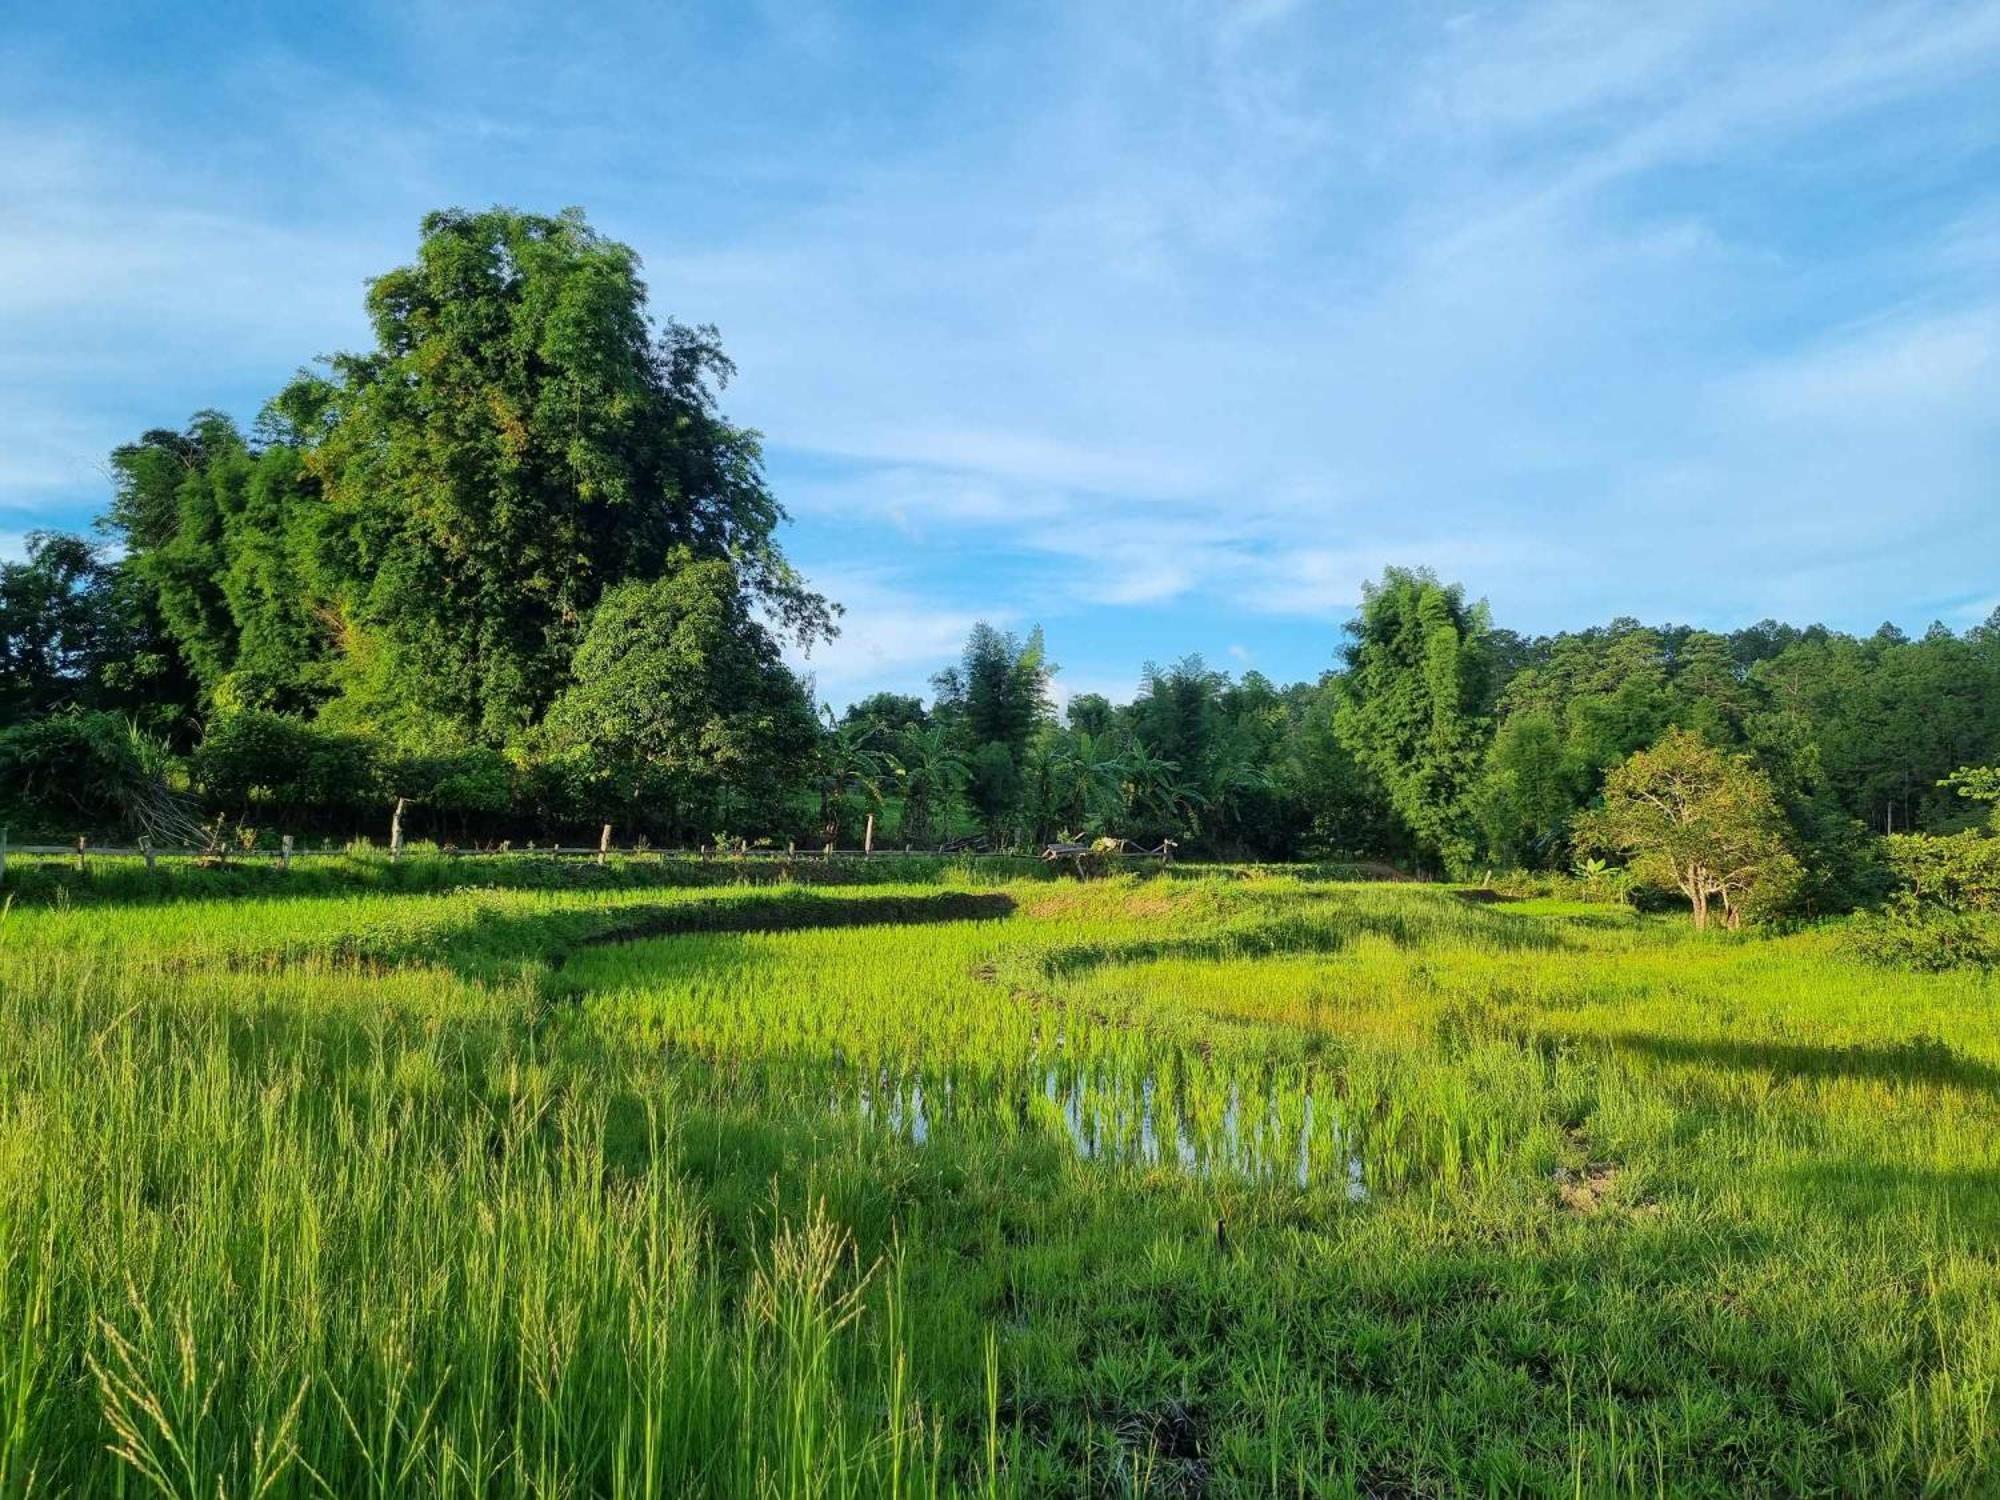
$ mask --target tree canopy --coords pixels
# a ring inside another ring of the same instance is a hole
[[[800,767],[812,740],[810,702],[778,657],[781,635],[807,647],[832,635],[837,608],[807,588],[777,543],[784,512],[765,481],[759,436],[722,416],[717,397],[733,372],[714,329],[653,318],[636,255],[569,211],[554,217],[495,209],[433,213],[424,220],[414,260],[368,284],[372,348],[334,356],[280,390],[248,430],[218,410],[148,432],[112,453],[113,496],[101,524],[120,554],[114,562],[79,537],[37,537],[26,561],[0,570],[0,703],[16,714],[46,714],[67,706],[126,709],[189,748],[204,730],[215,740],[191,776],[225,804],[300,807],[326,803],[306,782],[262,768],[281,745],[323,759],[365,742],[373,771],[343,783],[354,798],[412,786],[465,812],[524,802],[566,817],[631,803],[637,786],[673,788],[663,818],[708,818],[718,797],[769,795]]]
[[[1765,620],[1730,633],[1628,619],[1540,637],[1496,628],[1463,588],[1422,569],[1391,568],[1370,583],[1318,676],[1289,684],[1216,670],[1197,654],[1143,667],[1130,701],[1076,693],[1061,715],[1044,635],[978,624],[929,696],[881,690],[838,714],[788,669],[783,652],[827,639],[838,609],[804,584],[778,543],[786,515],[765,477],[760,439],[719,407],[732,367],[715,329],[654,314],[637,255],[570,211],[551,216],[500,208],[428,215],[410,260],[368,283],[369,345],[297,373],[252,417],[205,409],[115,449],[101,539],[33,533],[24,559],[0,565],[0,824],[53,831],[198,797],[209,813],[359,832],[404,798],[454,837],[492,839],[611,817],[648,834],[851,840],[869,815],[902,841],[1122,836],[1226,856],[1384,861],[1430,873],[1561,872],[1600,844],[1663,870],[1639,824],[1647,778],[1672,772],[1757,840],[1756,878],[1689,876],[1728,915],[1780,899],[1805,912],[1865,904],[1933,857],[1985,870],[2000,751],[2000,614],[1971,629],[1855,634]],[[1956,837],[1950,851],[1888,842],[1882,834]]]
[[[113,454],[118,487],[107,520],[159,620],[198,683],[203,707],[313,713],[409,747],[472,742],[504,748],[534,729],[567,687],[598,600],[621,583],[658,581],[689,560],[723,561],[749,605],[803,642],[830,635],[834,608],[803,584],[775,540],[784,512],[764,481],[758,436],[722,418],[716,396],[733,371],[713,330],[651,319],[635,253],[597,234],[576,211],[550,217],[499,209],[427,216],[414,262],[374,279],[366,296],[376,347],[331,358],[323,372],[303,374],[270,403],[249,439],[222,413],[200,412],[183,431],[156,430]]]
[[[1492,677],[1485,606],[1468,604],[1459,585],[1444,585],[1427,570],[1388,569],[1378,583],[1365,585],[1360,611],[1347,626],[1349,641],[1334,726],[1344,745],[1384,791],[1391,807],[1412,833],[1420,851],[1455,871],[1471,865],[1477,845],[1469,799],[1487,737]]]
[[[718,558],[696,560],[683,553],[664,577],[618,583],[599,601],[575,658],[572,679],[548,714],[544,732],[553,751],[610,792],[597,801],[672,809],[674,821],[688,827],[714,820],[732,798],[777,799],[801,772],[817,741],[815,724],[799,685],[780,659],[776,642],[754,617],[732,564]]]
[[[1601,806],[1578,817],[1578,832],[1585,844],[1627,855],[1637,876],[1677,890],[1689,900],[1695,927],[1707,926],[1711,901],[1721,901],[1728,925],[1735,928],[1747,906],[1779,901],[1799,875],[1786,822],[1769,779],[1745,757],[1723,753],[1691,730],[1670,729],[1652,748],[1636,751],[1607,775]]]

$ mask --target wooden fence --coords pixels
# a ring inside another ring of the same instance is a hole
[[[486,847],[433,846],[428,855],[453,859],[557,858],[588,857],[603,865],[611,855],[666,860],[802,861],[865,860],[881,857],[969,858],[1044,861],[1075,855],[1084,846],[1050,845],[1038,850],[921,849],[907,844],[900,850],[877,850],[871,816],[860,849],[842,849],[833,844],[802,848],[791,842],[784,848],[744,844],[687,848],[655,848],[642,842],[621,849],[612,843],[612,825],[605,823],[596,846],[504,842]],[[284,835],[276,847],[233,847],[220,840],[207,845],[160,846],[143,837],[130,847],[93,845],[81,835],[72,844],[9,844],[7,831],[0,828],[0,882],[5,880],[9,855],[73,857],[77,869],[85,871],[91,858],[143,859],[149,870],[161,860],[198,861],[212,865],[274,863],[287,871],[295,860],[349,856],[373,851],[373,847],[298,848],[292,835]],[[1098,851],[1109,857],[1170,863],[1172,844],[1146,851],[1130,845],[1123,851]],[[398,863],[405,852],[400,815],[393,821],[387,858]]]

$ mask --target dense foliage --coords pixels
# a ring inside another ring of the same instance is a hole
[[[224,413],[201,411],[182,430],[154,429],[111,455],[114,495],[101,525],[118,556],[79,538],[41,535],[0,576],[0,711],[15,724],[92,711],[125,714],[187,757],[169,771],[212,807],[251,821],[357,830],[396,797],[420,802],[434,832],[504,831],[511,823],[619,816],[680,834],[711,828],[720,808],[768,799],[795,779],[812,749],[811,705],[765,622],[805,644],[830,635],[834,610],[797,577],[774,540],[784,514],[763,480],[758,437],[721,417],[715,395],[732,370],[713,331],[651,320],[636,256],[568,212],[555,218],[498,210],[429,215],[414,263],[375,279],[366,295],[375,346],[295,378],[246,432]],[[102,797],[104,755],[81,758],[70,786],[35,754],[46,729],[1,753],[0,790],[17,832],[129,823]],[[109,742],[84,719],[65,732],[101,748]]]
[[[709,810],[730,807],[732,797],[768,804],[795,782],[815,746],[816,728],[809,708],[767,631],[752,617],[737,570],[723,558],[697,560],[682,552],[667,577],[619,583],[602,598],[574,658],[573,678],[549,711],[544,727],[554,760],[574,767],[591,790],[585,806],[619,805],[632,817],[667,808],[672,826],[691,826]]]
[[[1042,638],[979,625],[925,699],[882,692],[835,716],[785,667],[780,647],[828,637],[838,610],[801,581],[776,543],[784,512],[763,478],[758,437],[721,416],[716,395],[732,371],[713,330],[651,319],[636,256],[583,221],[500,210],[429,215],[413,262],[374,280],[366,295],[375,343],[294,378],[247,429],[215,410],[117,448],[103,542],[39,532],[0,574],[0,827],[53,837],[126,826],[178,797],[251,828],[379,835],[399,798],[419,831],[450,839],[532,838],[609,819],[632,835],[852,842],[872,814],[880,839],[923,846],[976,836],[1006,846],[1109,836],[1233,857],[1376,860],[1430,873],[1563,872],[1598,851],[1665,876],[1658,850],[1609,834],[1604,793],[1636,755],[1712,753],[1757,793],[1731,802],[1789,862],[1750,905],[1821,912],[1876,901],[1897,885],[1990,891],[2000,723],[2000,616],[1961,634],[1936,624],[1919,640],[1886,626],[1867,638],[1767,622],[1728,634],[1633,621],[1528,639],[1493,625],[1485,605],[1424,570],[1391,569],[1367,587],[1327,673],[1291,686],[1213,670],[1199,656],[1144,669],[1132,702],[1061,694]]]
[[[1692,730],[1670,729],[1652,749],[1637,751],[1607,776],[1601,806],[1577,819],[1577,834],[1585,843],[1631,858],[1634,875],[1687,897],[1696,927],[1707,926],[1712,902],[1720,901],[1729,927],[1737,927],[1745,910],[1781,904],[1797,880],[1798,866],[1790,851],[1791,835],[1767,777],[1744,756],[1725,755]]]
[[[1337,733],[1378,786],[1421,850],[1434,854],[1449,867],[1462,868],[1472,863],[1477,846],[1469,804],[1490,730],[1484,711],[1490,705],[1494,660],[1486,641],[1487,623],[1483,606],[1468,608],[1461,588],[1442,586],[1431,574],[1390,569],[1379,584],[1365,586],[1361,611],[1348,628],[1351,639],[1334,719]]]
[[[1471,877],[1492,870],[1567,872],[1607,855],[1643,884],[1718,901],[1726,920],[1781,911],[1831,911],[1876,901],[1898,886],[1942,878],[1990,892],[2000,844],[1987,827],[2000,748],[2000,619],[1958,635],[1938,626],[1916,641],[1886,627],[1867,639],[1767,622],[1730,635],[1630,622],[1531,640],[1492,627],[1483,608],[1426,572],[1392,569],[1366,591],[1339,667],[1312,683],[1280,687],[1253,671],[1236,680],[1195,658],[1145,670],[1134,700],[1121,706],[1081,693],[1056,716],[1042,646],[980,626],[959,666],[938,676],[935,703],[884,693],[853,706],[839,725],[850,757],[873,748],[894,772],[845,783],[850,814],[891,803],[904,770],[955,750],[954,776],[915,773],[915,827],[974,826],[1023,845],[1067,834],[1162,839],[1233,857],[1377,860]],[[1720,865],[1673,877],[1674,842],[1630,817],[1639,784],[1674,763],[1701,772],[1707,790],[1698,823]]]

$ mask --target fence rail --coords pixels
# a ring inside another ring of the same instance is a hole
[[[439,846],[419,847],[402,844],[301,848],[288,838],[278,847],[95,845],[81,839],[71,844],[12,844],[0,833],[0,883],[4,883],[10,857],[33,856],[71,860],[82,870],[93,860],[144,860],[149,870],[162,862],[213,864],[273,865],[288,870],[294,861],[373,857],[397,864],[405,856],[464,861],[588,858],[604,865],[612,858],[666,862],[864,862],[892,858],[1039,860],[1040,856],[1028,851],[979,852],[920,849],[839,848],[830,846],[785,849],[708,847],[688,848],[618,847],[605,840],[596,845],[545,845],[493,848]]]
[[[811,848],[738,845],[656,849],[639,842],[622,850],[612,843],[612,824],[604,824],[597,845],[513,846],[512,840],[485,849],[432,844],[426,852],[431,858],[474,859],[593,857],[601,865],[613,855],[663,861],[797,861],[871,860],[880,857],[1048,861],[1064,858],[1076,859],[1081,874],[1083,858],[1172,862],[1172,840],[1151,851],[1125,840],[1122,848],[1056,842],[1035,850],[988,850],[963,841],[933,849],[876,849],[872,814],[860,849],[841,849],[832,844]],[[71,843],[10,845],[6,828],[0,828],[0,882],[4,882],[9,855],[72,858],[82,871],[90,859],[142,859],[150,871],[162,860],[196,860],[214,864],[268,862],[288,871],[294,860],[375,854],[374,844],[312,849],[298,847],[293,835],[284,835],[277,846],[232,847],[222,836],[219,819],[213,840],[203,844],[160,845],[142,837],[134,847],[92,846],[85,835]],[[386,854],[391,863],[400,862],[406,848],[402,827],[403,803],[397,804]]]
[[[616,855],[622,857],[725,860],[759,859],[788,860],[847,858],[1040,859],[1041,855],[1025,851],[947,852],[924,848],[875,850],[804,848],[793,851],[769,849],[709,849],[572,846],[544,846],[498,849],[436,847],[424,850],[405,845],[405,854],[453,858],[501,858]],[[192,846],[154,847],[151,851],[156,858],[282,859],[286,852],[266,847],[236,848],[218,852]],[[289,853],[292,859],[342,857],[360,854],[386,855],[390,852],[379,845],[358,850],[346,847],[326,849],[295,848]],[[32,845],[7,845],[9,855],[52,855],[74,857],[80,852],[74,844]],[[145,849],[90,845],[83,851],[88,857],[144,857]]]

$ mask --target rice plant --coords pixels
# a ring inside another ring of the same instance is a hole
[[[457,880],[386,890],[371,873],[276,892],[180,885],[141,901],[122,884],[15,904],[0,920],[0,1494],[793,1496],[1158,1494],[1985,1492],[1999,1482],[2000,991],[1980,972],[1911,976],[1848,963],[1836,932],[1749,938],[1577,903],[1471,904],[1445,888],[1345,885],[1252,871],[1057,883],[897,862],[877,882],[668,885],[648,876],[495,890]]]

